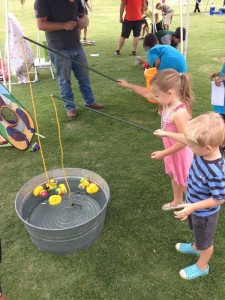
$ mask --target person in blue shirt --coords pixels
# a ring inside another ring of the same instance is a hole
[[[223,153],[221,146],[224,145],[225,135],[225,125],[221,116],[218,113],[212,112],[201,115],[193,119],[187,124],[184,135],[181,134],[163,131],[159,129],[153,133],[157,136],[170,138],[188,145],[194,153],[194,158],[189,171],[185,204],[178,205],[182,210],[174,212],[176,218],[183,220],[188,219],[189,227],[194,233],[194,243],[177,243],[175,247],[178,252],[188,254],[197,255],[198,259],[196,263],[181,270],[179,275],[184,279],[190,280],[209,274],[209,267],[208,263],[212,256],[214,251],[213,240],[216,230],[219,217],[220,206],[225,202],[225,163]]]
[[[145,36],[143,43],[143,49],[147,52],[147,56],[148,60],[145,60],[138,56],[136,57],[135,66],[141,64],[144,69],[154,67],[159,71],[166,69],[173,69],[179,73],[187,73],[187,65],[186,61],[184,57],[178,50],[171,46],[167,45],[160,45],[157,38],[154,33],[150,33]],[[162,111],[162,105],[158,104],[157,114],[161,115]]]
[[[156,67],[158,71],[160,71],[168,68],[173,69],[180,73],[186,73],[187,71],[187,65],[186,61],[184,57],[178,50],[171,46],[167,45],[160,45],[158,40],[156,36],[152,33],[150,33],[145,36],[143,43],[143,47],[146,52],[147,50],[147,56],[148,60],[147,61],[138,56],[136,59],[136,64],[134,65],[142,64],[140,65],[146,64],[150,67]]]
[[[215,85],[217,86],[221,86],[219,85],[223,84],[225,89],[225,63],[224,63],[222,68],[220,72],[213,73],[210,75],[210,79],[212,80],[215,79]],[[222,106],[214,105],[213,106],[213,111],[219,113],[223,118],[225,122],[225,95],[224,97],[224,104]]]

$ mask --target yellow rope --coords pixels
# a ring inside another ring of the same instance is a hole
[[[45,159],[43,153],[40,137],[39,129],[37,120],[37,116],[35,103],[34,98],[32,86],[29,72],[26,54],[24,49],[23,38],[22,36],[20,43],[21,41],[22,51],[23,49],[23,54],[25,61],[26,69],[29,81],[30,93],[33,107],[34,113],[35,125],[37,129],[38,138],[38,142],[40,147],[40,151],[42,159],[44,169],[47,180],[47,182],[49,182],[49,178],[46,166]],[[53,104],[54,107],[57,124],[58,130],[58,136],[61,153],[61,164],[65,180],[69,194],[70,196],[71,190],[69,184],[67,180],[66,172],[64,166],[64,154],[61,139],[61,135],[60,126],[57,109],[55,103],[54,97],[52,94],[51,97]]]
[[[71,192],[70,187],[66,177],[66,172],[64,166],[64,155],[61,139],[61,134],[60,125],[59,121],[58,114],[55,102],[54,97],[52,94],[51,97],[53,104],[55,112],[56,119],[57,123],[58,131],[58,136],[59,142],[61,153],[61,164],[64,176],[65,181],[68,189],[69,195]]]
[[[28,76],[29,82],[30,94],[32,102],[34,114],[35,124],[38,138],[38,142],[40,147],[40,151],[42,159],[44,170],[46,176],[47,182],[49,182],[49,178],[48,174],[44,157],[43,152],[42,146],[41,144],[39,128],[37,120],[37,116],[36,109],[33,92],[30,76],[28,66],[27,59],[24,47],[23,38],[22,36],[20,42],[21,43],[23,54],[25,62],[26,70]]]

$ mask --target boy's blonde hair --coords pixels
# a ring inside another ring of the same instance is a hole
[[[225,136],[225,125],[223,119],[218,113],[213,112],[209,112],[204,114],[203,114],[193,119],[187,124],[185,132],[185,138],[188,144],[193,145],[197,145],[201,147],[204,147],[208,145],[213,147],[217,147],[221,145],[223,143]]]

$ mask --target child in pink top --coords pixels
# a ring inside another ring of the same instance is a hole
[[[155,98],[163,107],[161,122],[161,129],[171,132],[183,133],[188,122],[191,118],[193,97],[192,97],[190,81],[188,75],[185,73],[179,73],[171,69],[165,69],[154,76],[151,81],[151,90]],[[173,193],[173,200],[161,206],[163,210],[171,210],[177,208],[178,205],[183,203],[183,195],[186,189],[187,183],[187,175],[193,158],[193,154],[190,148],[183,144],[175,141],[169,138],[164,137],[163,142],[165,149],[163,150],[156,151],[151,154],[151,159],[160,160],[164,159],[165,169],[166,173],[170,176]]]
[[[156,74],[151,80],[151,85],[150,89],[129,83],[125,80],[121,79],[117,80],[118,84],[128,88],[136,93],[141,95],[146,98],[150,98],[156,100],[163,108],[161,122],[161,128],[166,131],[172,132],[183,133],[188,122],[191,118],[193,100],[190,81],[188,75],[185,73],[179,73],[172,69],[164,69]],[[187,182],[187,176],[193,157],[192,151],[185,145],[168,138],[164,137],[163,140],[165,150],[156,151],[151,154],[151,158],[155,160],[164,160],[166,174],[170,175],[173,193],[173,197],[172,201],[167,203],[162,206],[162,210],[169,210],[176,209],[178,205],[183,203],[183,195],[186,190]]]

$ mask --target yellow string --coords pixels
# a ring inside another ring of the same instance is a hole
[[[39,129],[37,120],[37,116],[35,103],[34,98],[32,86],[29,72],[26,54],[24,49],[23,38],[22,36],[20,43],[21,42],[23,53],[23,54],[25,61],[26,69],[29,81],[30,93],[32,101],[33,109],[34,111],[35,125],[37,129],[38,138],[38,142],[40,147],[40,151],[42,159],[43,165],[45,171],[46,179],[47,177],[47,182],[49,182],[49,178],[46,166],[45,159],[43,153],[40,137]],[[61,139],[61,135],[60,126],[57,109],[55,103],[54,97],[52,94],[51,97],[53,104],[54,107],[57,124],[58,130],[58,136],[61,153],[61,164],[65,180],[69,194],[70,196],[71,190],[69,184],[67,180],[66,172],[64,166],[64,154]]]
[[[43,153],[42,145],[41,144],[39,128],[37,118],[36,108],[34,98],[32,86],[29,72],[27,59],[24,47],[23,38],[24,37],[21,37],[20,41],[22,48],[24,58],[25,62],[26,70],[28,77],[29,82],[30,94],[32,102],[34,114],[35,124],[37,133],[38,141],[40,147],[40,151],[43,165],[45,174],[46,176],[47,182],[49,182],[49,178],[46,166],[45,159]]]
[[[71,192],[70,187],[66,177],[66,172],[64,166],[64,155],[61,139],[61,134],[60,125],[59,121],[58,114],[55,102],[54,97],[52,94],[51,97],[53,104],[55,112],[56,119],[57,123],[58,131],[58,137],[61,153],[61,164],[64,176],[65,181],[68,189],[69,195]]]

